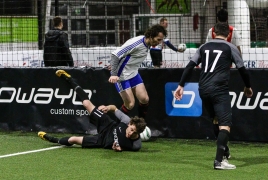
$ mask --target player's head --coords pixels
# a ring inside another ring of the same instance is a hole
[[[158,24],[152,26],[148,29],[147,29],[144,35],[145,35],[146,39],[148,39],[148,45],[153,46],[155,46],[162,42],[164,38],[165,37],[167,36],[167,32],[164,27]]]
[[[230,32],[228,23],[224,22],[218,22],[220,23],[216,23],[214,27],[215,31],[214,32],[216,36],[221,36],[227,38]]]
[[[57,16],[53,18],[53,23],[54,27],[59,27],[63,26],[62,18],[58,16]]]
[[[167,32],[164,27],[158,24],[156,24],[150,27],[150,28],[146,30],[144,34],[146,38],[152,38],[157,37],[159,33],[162,33],[164,36],[165,37],[167,36]]]
[[[227,22],[228,20],[228,11],[224,9],[222,9],[218,11],[217,15],[218,21],[223,22]]]
[[[166,29],[168,26],[168,22],[167,18],[164,17],[160,19],[160,25],[164,27]]]
[[[143,132],[146,126],[146,123],[144,119],[137,116],[133,117],[132,117],[129,123],[128,127],[126,131],[126,136],[129,138],[133,138],[138,137],[136,136]]]

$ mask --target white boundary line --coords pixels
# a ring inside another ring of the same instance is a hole
[[[50,150],[56,149],[64,147],[65,146],[58,146],[54,147],[46,148],[42,149],[29,151],[21,152],[10,154],[0,156],[0,160],[2,158],[14,156],[26,154],[38,152]]]

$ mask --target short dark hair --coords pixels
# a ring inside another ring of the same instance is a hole
[[[160,23],[164,23],[162,22],[167,21],[167,18],[164,17],[160,19]]]
[[[222,9],[218,11],[217,15],[218,21],[223,22],[227,22],[228,18],[228,11],[224,9]]]
[[[167,32],[164,27],[158,24],[151,26],[149,29],[148,28],[144,34],[146,38],[153,38],[157,36],[158,36],[159,33],[162,33],[164,36],[165,37],[167,36]]]
[[[228,37],[228,36],[230,32],[228,23],[224,22],[218,22],[220,23],[216,23],[214,27],[215,30],[214,31],[217,36],[219,36]]]
[[[137,134],[138,133],[142,133],[144,130],[146,126],[146,122],[145,122],[144,118],[143,118],[136,116],[134,117],[132,117],[129,124],[131,125],[135,125],[136,129]]]
[[[53,18],[53,23],[54,27],[58,27],[60,24],[61,22],[62,24],[62,18],[58,16],[57,16]]]

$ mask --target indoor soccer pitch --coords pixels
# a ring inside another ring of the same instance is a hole
[[[234,170],[213,170],[213,162],[215,155],[215,140],[197,140],[175,139],[154,139],[143,143],[142,149],[138,152],[115,152],[111,150],[99,149],[84,149],[79,146],[68,147],[60,146],[41,140],[36,133],[26,133],[18,132],[6,133],[0,132],[0,180],[29,180],[33,179],[40,180],[67,180],[71,179],[84,180],[107,180],[113,179],[120,180],[179,180],[183,179],[196,180],[220,179],[227,180],[240,180],[267,179],[268,175],[268,145],[264,143],[229,142],[232,158],[228,161],[238,167]],[[68,136],[67,134],[53,134],[54,136],[61,137]]]

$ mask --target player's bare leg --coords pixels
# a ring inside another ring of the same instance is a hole
[[[133,93],[131,89],[132,88],[130,88],[125,90],[121,92],[120,91],[120,95],[124,103],[123,104],[121,108],[119,109],[126,114],[128,114],[130,110],[132,110],[135,104],[135,98]]]
[[[146,89],[143,83],[136,86],[137,87],[132,88],[133,93],[137,98],[139,101],[139,117],[141,117],[145,118],[146,115],[148,110],[149,102],[149,97]]]
[[[71,145],[72,144],[82,145],[83,140],[83,136],[73,136],[69,138],[68,141]]]

